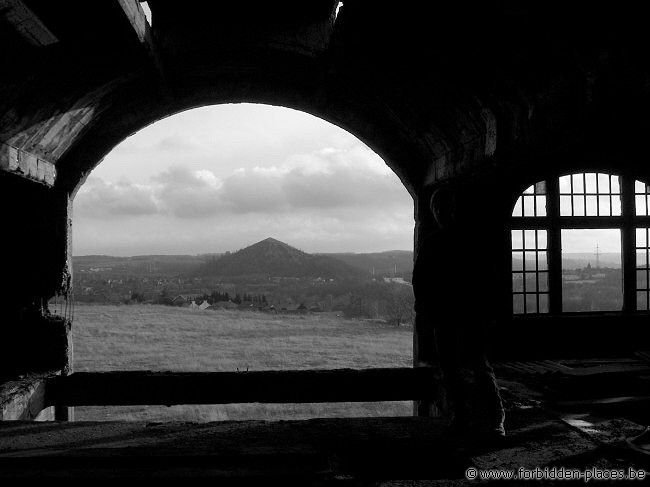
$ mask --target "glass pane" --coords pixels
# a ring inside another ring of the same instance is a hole
[[[525,252],[525,270],[536,270],[536,252],[532,251],[529,251]]]
[[[512,270],[515,271],[519,271],[523,270],[523,253],[521,252],[513,252],[512,255]]]
[[[512,282],[513,292],[523,292],[523,274],[519,273],[513,273],[512,278]]]
[[[637,250],[636,255],[636,267],[643,268],[647,267],[647,257],[646,250]]]
[[[534,198],[536,197],[532,196],[525,195],[523,196],[524,208],[524,216],[528,217],[532,216],[536,216],[534,214],[535,209],[534,208]]]
[[[535,198],[536,204],[536,208],[537,216],[546,216],[546,196],[536,196]]]
[[[572,175],[573,187],[573,193],[576,194],[584,193],[584,187],[583,174],[574,174]]]
[[[616,195],[612,196],[612,216],[621,216],[621,204],[620,195]]]
[[[585,216],[584,201],[584,197],[582,196],[574,196],[573,198],[574,212],[574,216]]]
[[[571,177],[570,175],[566,175],[559,178],[559,185],[560,193],[563,194],[570,194],[571,187],[570,183]]]
[[[526,189],[525,189],[523,193],[526,194],[533,194],[534,192],[534,185],[532,186],[530,186]]]
[[[601,194],[608,194],[609,192],[609,175],[600,173],[598,175],[598,192]]]
[[[638,247],[645,248],[647,245],[647,239],[646,241],[647,234],[647,229],[645,228],[637,228],[636,231],[636,247]]]
[[[532,294],[526,294],[526,312],[529,313],[536,313],[537,311],[537,299],[536,295]]]
[[[525,282],[526,292],[529,293],[531,292],[534,293],[537,291],[537,274],[534,272],[526,272],[525,275]]]
[[[645,195],[636,195],[635,197],[635,201],[636,215],[639,216],[643,216],[647,215],[646,206],[646,199]]]
[[[547,252],[539,252],[538,255],[538,270],[543,271],[548,270],[547,257]]]
[[[636,273],[637,277],[636,284],[637,289],[648,289],[647,275],[647,271],[645,270],[637,270]]]
[[[522,249],[523,247],[523,231],[521,230],[511,230],[511,235],[512,249]]]
[[[596,175],[595,173],[588,173],[585,175],[586,183],[586,193],[596,193],[596,178],[597,180]]]
[[[623,305],[621,255],[621,231],[617,229],[562,229],[561,233],[562,245],[562,310],[569,312],[606,311],[616,311],[621,310]]]
[[[520,196],[517,200],[514,207],[512,215],[514,217],[519,217],[523,216],[523,214],[522,197]]]
[[[545,230],[538,230],[537,232],[537,236],[538,240],[537,249],[542,250],[547,248],[547,231]]]
[[[518,314],[522,314],[524,311],[524,296],[521,294],[517,295],[513,295],[513,313]]]
[[[539,312],[542,313],[547,313],[549,312],[548,301],[548,294],[540,294],[539,297]]]
[[[642,182],[637,180],[636,182],[635,180],[635,193],[640,194],[644,194],[645,192],[645,184]]]
[[[535,190],[536,194],[541,195],[546,194],[546,182],[544,181],[542,181],[535,184]]]
[[[566,195],[562,195],[561,197],[560,195],[560,215],[563,216],[572,216],[571,196]]]
[[[597,205],[597,197],[595,196],[587,196],[586,199],[587,199],[586,214],[588,216],[598,216]]]
[[[535,237],[535,230],[526,230],[524,231],[525,237],[524,241],[525,245],[525,249],[534,249],[536,248]]]
[[[637,292],[637,310],[642,311],[647,311],[648,309],[647,292],[645,291],[640,291],[642,292]]]
[[[611,216],[610,198],[607,194],[607,196],[600,196],[598,197],[599,205],[599,212],[598,216]]]
[[[611,179],[611,193],[614,194],[620,194],[620,189],[619,176],[612,176]]]
[[[546,272],[545,272],[538,274],[538,278],[537,289],[539,292],[548,292],[548,276]]]

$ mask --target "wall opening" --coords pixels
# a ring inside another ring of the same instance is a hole
[[[412,366],[412,282],[413,200],[397,177],[371,149],[347,132],[311,115],[279,107],[244,104],[216,106],[187,111],[151,125],[119,144],[91,174],[75,196],[73,242],[75,321],[73,328],[76,371],[141,370],[206,371],[240,371],[389,367]],[[149,420],[293,419],[334,416],[411,415],[411,402],[269,405],[81,407],[74,413],[78,420],[144,419]]]

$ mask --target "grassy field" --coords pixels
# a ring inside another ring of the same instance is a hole
[[[383,324],[346,319],[331,313],[300,315],[274,315],[252,312],[199,310],[151,305],[76,305],[73,329],[75,371],[137,370],[218,371],[326,368],[349,368],[410,366],[412,354],[412,329],[397,328]],[[385,402],[379,403],[304,404],[269,405],[259,404],[243,404],[204,406],[178,406],[80,407],[75,409],[76,420],[209,421],[255,419],[301,419],[315,417],[350,416],[411,415],[411,402]]]

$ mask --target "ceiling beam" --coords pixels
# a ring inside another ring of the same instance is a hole
[[[22,0],[0,0],[0,16],[4,18],[28,44],[35,46],[46,46],[58,42],[57,38],[41,21],[30,8],[25,5]]]
[[[39,157],[31,153],[4,143],[0,143],[0,171],[6,172],[12,174],[43,184],[50,187],[54,186],[56,178],[56,168],[54,164]]]
[[[139,0],[116,0],[129,21],[138,40],[146,52],[153,64],[165,88],[167,87],[167,79],[161,61],[160,56],[153,37],[151,27],[141,6]]]

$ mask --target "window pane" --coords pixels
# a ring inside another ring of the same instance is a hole
[[[545,252],[539,252],[538,255],[538,270],[543,271],[544,271],[548,270],[547,259],[547,253]]]
[[[535,237],[535,230],[525,230],[524,235],[525,233],[525,239],[524,241],[526,250],[527,249],[534,249],[536,248]]]
[[[597,197],[595,196],[588,196],[586,197],[587,201],[586,214],[588,216],[598,216],[597,205]]]
[[[561,196],[560,197],[560,215],[563,216],[572,216],[571,196],[567,195],[563,195]]]
[[[547,231],[545,230],[538,230],[537,233],[538,243],[537,247],[539,250],[543,250],[547,248]]]
[[[526,294],[526,312],[529,313],[536,313],[537,311],[537,298],[535,294]]]
[[[520,196],[517,200],[514,207],[512,215],[514,217],[519,217],[523,216],[523,214],[522,197]]]
[[[561,229],[562,247],[562,310],[569,312],[602,311],[614,311],[621,310],[623,306],[621,252],[621,231],[617,229]]]
[[[596,193],[596,174],[594,173],[588,173],[585,175],[586,183],[586,193]]]
[[[635,180],[635,193],[640,194],[644,194],[645,192],[645,184],[642,182],[637,180],[636,182]]]
[[[535,193],[539,195],[543,195],[546,194],[546,182],[544,181],[542,181],[535,184]]]
[[[537,216],[546,216],[546,196],[536,196],[535,199]]]
[[[524,297],[521,293],[517,295],[513,295],[513,313],[518,314],[522,314],[524,311]]]
[[[523,193],[526,194],[533,194],[534,192],[534,185],[532,185],[525,189]]]
[[[620,195],[617,194],[612,196],[612,216],[621,216],[621,204]]]
[[[584,201],[584,197],[582,196],[574,196],[573,198],[574,212],[574,216],[585,216]]]
[[[584,187],[583,174],[574,174],[573,176],[572,174],[573,188],[573,193],[576,194],[584,193]]]
[[[525,253],[525,270],[535,270],[536,268],[536,252],[532,251],[528,251],[526,252]]]
[[[523,270],[523,257],[522,252],[513,252],[512,255],[512,270],[515,271],[519,271]]]
[[[610,198],[607,194],[607,196],[600,196],[598,197],[599,205],[599,212],[598,216],[611,216]]]
[[[640,291],[642,292],[637,292],[637,310],[642,311],[647,311],[648,309],[647,292],[645,291]]]
[[[548,292],[548,276],[546,272],[543,272],[538,274],[537,290],[540,292]]]
[[[612,176],[611,179],[611,193],[614,194],[618,194],[620,193],[620,189],[619,176]]]
[[[513,273],[512,278],[512,282],[513,292],[523,292],[523,274],[519,273]]]
[[[640,268],[644,268],[647,267],[647,257],[646,250],[637,250],[636,255],[636,267]]]
[[[610,189],[609,186],[609,175],[600,173],[598,175],[598,192],[601,194],[608,194]]]
[[[523,247],[523,231],[521,230],[511,230],[511,235],[512,249],[522,249]]]
[[[563,194],[570,194],[571,190],[571,177],[572,176],[568,175],[567,176],[563,176],[559,178],[559,185],[560,193]]]
[[[533,293],[537,292],[537,274],[534,272],[526,272],[525,275],[525,280],[526,292],[529,293]]]
[[[534,211],[535,211],[534,204],[534,196],[525,195],[523,196],[524,208],[524,216],[528,217],[533,216],[535,216]]]
[[[643,289],[648,289],[647,275],[647,271],[645,270],[637,270],[636,274],[637,276],[637,282],[636,286],[638,290]]]
[[[640,247],[645,248],[647,245],[647,239],[646,241],[647,233],[647,229],[645,228],[637,228],[636,231],[636,247]]]
[[[548,294],[540,294],[539,299],[539,312],[542,313],[547,313],[549,312],[548,301]]]
[[[636,215],[639,216],[643,216],[647,215],[646,206],[646,199],[645,195],[636,195],[635,197],[635,201]]]

